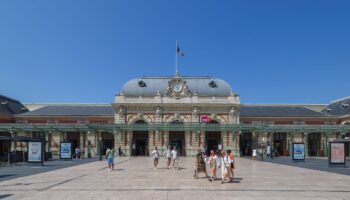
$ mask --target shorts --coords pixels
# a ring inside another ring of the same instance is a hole
[[[153,157],[154,161],[158,161],[160,159],[158,158],[154,158]]]
[[[108,158],[108,164],[113,164],[113,158]]]

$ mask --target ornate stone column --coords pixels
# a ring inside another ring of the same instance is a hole
[[[256,132],[252,132],[252,149],[257,149],[258,143],[258,139],[259,137],[257,133]]]
[[[293,144],[292,137],[292,133],[287,133],[287,140],[286,151],[287,149],[289,153],[289,157],[292,153],[292,142]]]
[[[162,123],[163,119],[162,121],[163,117],[163,111],[161,107],[159,106],[156,107],[155,116],[155,122],[158,123]]]
[[[304,132],[303,135],[303,139],[305,146],[305,157],[308,157],[309,156],[308,151],[308,146],[309,148],[308,142],[309,144],[308,137],[308,133]]]
[[[119,124],[123,124],[127,123],[125,121],[126,108],[124,106],[120,106],[116,114],[115,115],[115,123]]]
[[[328,133],[323,133],[323,139],[324,137],[323,144],[324,157],[327,157],[328,155]]]
[[[81,149],[84,148],[84,133],[82,132],[80,132],[79,135],[80,136],[79,141],[79,146]]]
[[[164,145],[167,149],[169,145],[169,131],[164,131]]]
[[[204,136],[206,136],[205,131],[200,131],[198,135],[199,139],[198,140],[200,141],[198,141],[200,148],[206,150],[206,147],[205,144],[206,146],[205,141],[206,137]]]
[[[231,107],[230,111],[229,112],[229,124],[239,124],[239,108],[235,107]]]
[[[118,140],[119,142],[118,135],[119,135],[118,131],[114,130],[113,132],[114,140],[114,150],[117,150],[119,146],[118,145]]]
[[[292,153],[293,149],[293,143],[295,142],[294,137],[295,132],[291,133],[290,134],[290,143],[289,152],[291,157],[292,155],[293,151]]]
[[[200,108],[197,106],[195,106],[192,111],[192,123],[200,123],[199,115],[200,113]]]
[[[234,134],[233,138],[234,142],[234,153],[237,158],[238,156],[239,158],[240,154],[239,139],[240,131],[236,131],[232,134]]]
[[[133,132],[131,131],[125,131],[125,137],[124,135],[125,143],[126,155],[131,156],[132,147],[133,137]]]
[[[46,152],[50,152],[50,142],[51,144],[50,137],[49,133],[50,134],[49,132],[45,132],[45,141],[46,139],[45,150]]]

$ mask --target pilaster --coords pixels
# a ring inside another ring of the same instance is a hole
[[[309,155],[308,151],[309,147],[308,142],[309,144],[308,137],[308,133],[305,133],[304,131],[303,136],[303,141],[305,145],[305,150],[304,154],[305,152],[305,157],[308,157]]]

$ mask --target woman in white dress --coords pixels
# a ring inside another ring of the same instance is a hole
[[[154,170],[158,169],[157,168],[159,157],[160,155],[156,146],[152,152],[152,155],[154,163]]]
[[[256,149],[253,149],[252,154],[253,161],[254,160],[256,160],[257,154]]]
[[[222,179],[221,184],[223,184],[227,178],[230,182],[232,181],[231,172],[231,161],[229,156],[230,152],[228,149],[227,152],[223,151],[222,152],[222,168],[221,166],[222,172],[221,170]]]
[[[167,164],[168,169],[170,169],[170,167],[172,155],[171,151],[172,151],[171,147],[169,146],[166,152],[166,156]]]
[[[173,169],[174,169],[176,165],[177,170],[179,170],[179,165],[178,163],[179,159],[178,150],[177,152],[176,148],[175,146],[171,153],[173,162]]]

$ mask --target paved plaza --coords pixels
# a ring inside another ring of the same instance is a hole
[[[244,158],[236,158],[237,167],[234,182],[221,185],[219,180],[210,183],[206,178],[194,179],[193,174],[194,158],[180,158],[181,167],[179,171],[165,169],[165,158],[160,159],[160,168],[155,172],[152,167],[152,159],[148,157],[124,157],[118,159],[115,172],[108,172],[105,162],[96,161],[26,176],[4,180],[0,181],[0,198],[13,199],[110,199],[140,199],[144,200],[151,199],[199,199],[203,200],[208,199],[350,199],[350,183],[349,168],[344,169],[346,173],[336,173],[283,164],[268,162],[254,161]],[[4,168],[0,168],[0,173],[5,173]]]

